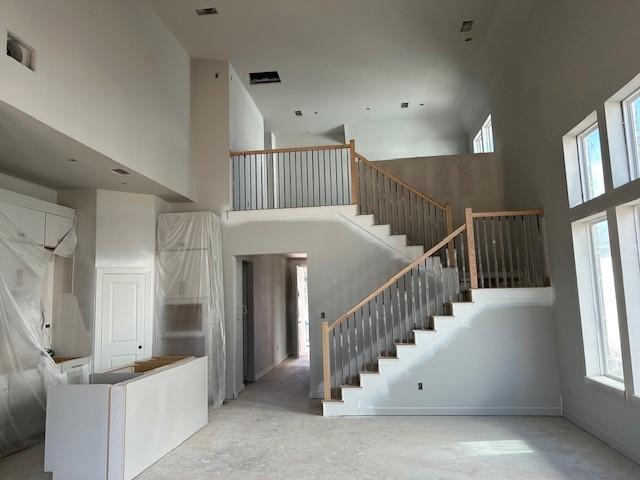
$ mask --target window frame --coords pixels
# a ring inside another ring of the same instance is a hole
[[[586,153],[583,140],[596,131],[600,134],[599,122],[596,119],[596,121],[576,135],[578,163],[578,167],[580,176],[580,181],[582,189],[582,199],[583,203],[603,195],[606,191],[606,186],[601,193],[595,194],[592,195],[591,189],[589,187],[589,182],[592,178],[591,170],[586,161]],[[602,151],[601,153],[602,174],[604,182],[604,166],[602,163]]]
[[[640,89],[638,89],[621,101],[622,115],[625,139],[626,143],[629,168],[631,180],[640,178],[640,150],[635,135],[636,127],[640,132],[640,125],[636,125],[632,104],[640,99]]]
[[[596,251],[594,236],[594,227],[598,224],[605,223],[607,227],[607,232],[609,235],[609,223],[608,216],[604,214],[590,220],[586,222],[590,269],[592,294],[594,299],[594,310],[595,330],[598,347],[598,354],[601,376],[605,377],[619,383],[624,384],[624,367],[622,366],[623,372],[622,377],[615,375],[610,372],[608,358],[608,340],[603,290],[600,288],[601,282],[600,258]],[[619,314],[616,310],[616,321],[620,330],[619,319]],[[617,293],[614,281],[614,296],[617,300]],[[609,240],[609,245],[610,255],[613,256],[611,249],[611,240]]]
[[[473,148],[474,154],[489,153],[495,153],[495,144],[493,134],[492,114],[490,114],[484,122],[475,136],[473,140]]]

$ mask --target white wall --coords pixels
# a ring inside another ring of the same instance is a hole
[[[232,65],[229,65],[229,118],[230,148],[232,151],[251,150],[258,150],[264,148],[265,135],[264,120],[262,115]]]
[[[25,180],[2,173],[0,173],[0,188],[19,193],[53,203],[57,203],[57,191]]]
[[[287,356],[285,271],[286,259],[285,255],[260,255],[247,258],[253,262],[253,291],[254,327],[253,337],[254,343],[253,364],[254,381],[263,376],[284,360]]]
[[[226,224],[223,233],[225,306],[227,334],[227,397],[234,397],[242,387],[242,323],[237,321],[237,279],[242,272],[237,270],[235,257],[248,255],[294,253],[307,253],[309,301],[311,382],[310,394],[318,399],[321,395],[322,372],[321,365],[321,313],[325,311],[325,321],[333,321],[405,265],[407,261],[392,256],[388,250],[375,239],[334,216],[323,218],[287,221],[255,221],[244,223],[231,222]]]
[[[170,211],[170,205],[155,196],[101,190],[97,190],[96,232],[96,252],[95,267],[146,267],[155,268],[156,234],[156,218],[158,213],[164,213]]]
[[[585,381],[585,360],[578,300],[575,264],[572,250],[571,221],[603,210],[603,202],[598,200],[569,211],[562,143],[562,137],[594,110],[598,110],[601,123],[604,118],[604,102],[638,74],[640,67],[637,47],[640,42],[640,11],[637,0],[618,0],[612,3],[595,0],[541,0],[535,4],[525,36],[529,40],[520,53],[522,61],[507,73],[491,94],[495,137],[498,151],[505,165],[507,206],[514,208],[544,207],[552,282],[556,293],[554,311],[560,364],[565,415],[640,462],[640,409],[637,402],[628,402],[621,396]],[[640,198],[640,185],[636,182],[612,193],[622,199]],[[610,169],[605,168],[606,183],[611,186]],[[607,166],[608,152],[605,147],[603,154]]]
[[[189,205],[185,207],[195,210],[207,209],[220,214],[229,207],[231,195],[230,189],[229,146],[230,137],[229,118],[229,63],[194,58],[191,63],[191,138],[192,166],[195,176],[193,180],[198,206]]]
[[[344,406],[335,410],[345,415],[560,415],[561,409],[559,380],[552,311],[552,293],[550,288],[512,290],[506,289],[481,290],[473,292],[473,303],[453,304],[453,317],[435,317],[435,333],[419,333],[416,339],[416,345],[400,347],[398,353],[399,360],[381,365],[379,377],[364,380],[362,390],[343,394]]]
[[[32,72],[4,54],[0,56],[0,99],[51,127],[167,187],[191,198],[189,151],[189,57],[146,1],[115,0],[107,2],[94,0],[80,2],[71,0],[47,1],[0,0],[0,49],[5,52],[6,30],[12,32],[36,50],[36,71]]]
[[[442,130],[437,121],[426,121],[418,118],[383,121],[354,123],[348,125],[350,137],[356,140],[356,148],[358,152],[369,160],[386,160],[390,159],[447,155],[457,155],[469,153],[468,137],[464,130]]]

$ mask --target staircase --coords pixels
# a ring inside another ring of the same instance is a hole
[[[352,407],[343,406],[358,396],[363,388],[376,383],[382,374],[409,352],[433,338],[446,336],[443,325],[452,326],[453,315],[471,301],[475,292],[484,289],[540,287],[549,285],[544,249],[543,212],[539,210],[492,212],[475,212],[465,209],[465,223],[454,230],[451,205],[441,203],[386,172],[356,152],[355,142],[343,145],[241,152],[231,153],[234,191],[234,209],[244,211],[257,210],[282,211],[290,217],[296,209],[357,205],[357,223],[380,236],[397,236],[399,242],[414,249],[408,256],[410,263],[333,322],[322,322],[324,412],[329,415],[357,411]]]

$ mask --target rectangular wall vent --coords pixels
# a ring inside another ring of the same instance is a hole
[[[6,41],[6,54],[23,65],[31,70],[35,70],[35,50],[19,39],[12,33],[8,33]]]
[[[130,175],[130,172],[127,171],[121,168],[116,168],[112,169],[112,171],[114,174],[121,175],[121,176]]]
[[[473,27],[474,21],[470,20],[463,22],[460,31],[464,33],[471,32],[471,31]]]
[[[204,8],[196,9],[196,14],[199,16],[213,15],[218,14],[218,12],[216,8],[210,7],[208,8]]]
[[[266,72],[255,72],[249,74],[250,80],[250,85],[260,84],[281,83],[281,80],[277,71],[268,71]]]

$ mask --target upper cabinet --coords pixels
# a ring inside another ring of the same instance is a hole
[[[73,228],[74,223],[75,211],[69,208],[16,193],[0,189],[0,213],[10,220],[18,228],[17,241],[28,239],[39,245],[49,248],[55,248],[66,234]]]
[[[73,227],[73,219],[47,213],[45,221],[45,229],[44,246],[50,248],[55,248],[64,237]]]

